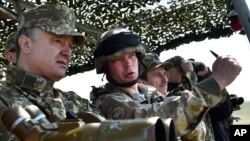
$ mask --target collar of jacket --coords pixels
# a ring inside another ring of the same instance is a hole
[[[143,84],[137,83],[137,85],[139,92],[145,94],[146,98],[145,96],[146,99],[145,99],[141,97],[140,97],[138,93],[133,93],[126,91],[124,91],[109,83],[108,83],[105,85],[105,89],[110,92],[113,93],[122,93],[127,95],[132,98],[132,99],[137,101],[141,103],[151,103],[149,102],[152,94],[152,92],[156,90],[156,88],[148,86],[149,85],[145,85]]]
[[[44,78],[27,72],[13,65],[11,65],[8,67],[7,74],[7,81],[9,81],[16,84],[21,87],[28,89],[37,91],[41,93],[43,93],[47,91],[51,91],[53,90],[53,86],[54,82],[52,81],[50,81]]]

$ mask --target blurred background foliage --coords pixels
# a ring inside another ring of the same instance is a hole
[[[148,50],[158,53],[169,49],[173,49],[183,44],[189,43],[193,41],[202,41],[206,39],[225,37],[227,37],[233,34],[233,32],[230,28],[227,15],[229,12],[232,4],[231,0],[135,0],[137,1],[131,0],[1,0],[0,5],[0,47],[0,65],[4,66],[8,63],[4,58],[4,48],[6,37],[12,32],[16,30],[17,21],[16,20],[18,16],[24,10],[43,3],[62,3],[74,9],[77,19],[77,27],[79,31],[84,33],[87,39],[87,41],[84,46],[77,46],[73,51],[73,56],[67,74],[70,75],[94,69],[93,51],[95,47],[95,42],[101,33],[109,29],[116,27],[122,27],[130,29],[138,33],[142,37],[142,42],[146,45]]]

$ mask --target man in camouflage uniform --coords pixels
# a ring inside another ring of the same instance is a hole
[[[141,73],[139,77],[140,83],[153,86],[157,88],[158,91],[165,95],[167,94],[168,90],[168,79],[166,70],[172,66],[172,64],[167,62],[168,63],[163,63],[159,60],[159,56],[155,53],[147,53],[143,59],[142,60],[143,65],[144,63],[144,67],[141,67],[140,73]]]
[[[208,133],[210,133],[210,136],[214,138],[215,141],[225,141],[229,140],[229,136],[226,134],[225,129],[223,126],[223,120],[230,116],[231,115],[233,111],[228,92],[227,92],[225,88],[222,92],[225,93],[225,101],[219,105],[213,108],[211,108],[205,118],[205,120],[207,127]],[[169,85],[171,85],[171,92],[175,91],[175,89],[180,90],[184,88],[179,86],[186,86],[187,84],[187,79],[188,75],[186,75],[185,71],[183,71],[182,63],[185,62],[183,58],[179,56],[175,56],[165,61],[173,64],[173,68],[168,69],[168,73],[172,76],[170,80],[169,81]],[[194,68],[192,73],[195,74],[195,77],[189,77],[190,82],[194,84],[203,80],[204,79],[208,78],[212,73],[211,71],[204,63],[195,61],[194,59],[189,59],[190,62],[191,60]],[[178,58],[182,58],[183,61],[179,61],[180,59]],[[182,78],[180,79],[177,78]]]
[[[126,29],[117,28],[108,31],[102,34],[96,45],[96,50],[94,51],[94,55],[97,74],[105,73],[108,83],[101,89],[100,87],[97,92],[95,89],[91,94],[93,102],[102,112],[107,119],[119,119],[142,118],[154,116],[159,116],[163,118],[167,118],[171,117],[174,121],[177,136],[182,136],[191,132],[202,120],[204,116],[210,108],[215,106],[221,102],[224,98],[224,95],[220,92],[223,89],[233,81],[241,71],[241,67],[236,60],[228,56],[218,57],[213,66],[214,71],[211,76],[197,85],[192,92],[188,91],[179,92],[179,96],[161,97],[163,102],[155,101],[147,97],[151,92],[153,96],[156,89],[149,88],[142,84],[137,84],[139,68],[138,62],[139,62],[144,53],[144,49],[141,44],[139,36],[133,32]]]
[[[215,141],[229,141],[229,137],[227,133],[223,124],[223,121],[228,118],[232,114],[233,110],[230,98],[228,93],[225,88],[222,92],[225,93],[226,98],[224,102],[218,106],[211,108],[205,118],[205,122],[207,126],[207,130],[211,137],[213,137]],[[171,79],[169,79],[169,85],[171,85],[171,91],[174,96],[174,91],[183,89],[182,85],[183,86],[186,86],[188,81],[186,81],[187,77],[188,77],[183,69],[182,65],[185,59],[179,56],[175,56],[171,58],[166,60],[165,63],[172,63],[173,67],[167,70]],[[195,61],[196,60],[192,59],[192,63],[194,67],[193,71],[193,75],[194,73],[196,77],[189,77],[188,79],[196,78],[194,79],[189,81],[189,82],[193,83],[193,85],[200,81],[207,78],[208,77],[212,74],[211,70],[207,67],[206,67],[204,63]]]
[[[190,77],[188,76],[193,76],[194,80],[192,81],[196,81],[196,75],[193,70],[193,66],[191,61],[185,61],[182,57],[178,56],[169,59],[163,63],[160,61],[158,55],[154,53],[147,53],[145,57],[142,59],[142,63],[146,66],[146,69],[143,69],[140,76],[140,81],[145,84],[151,85],[156,87],[159,91],[167,96],[172,96],[179,91],[183,91],[186,90],[191,91],[195,84],[191,83],[192,82]],[[207,119],[207,114],[206,117],[191,133],[181,137],[182,140],[206,140],[206,137],[209,141],[214,138],[213,133],[213,132],[209,130],[212,129],[210,119],[208,123],[208,121],[204,120]],[[175,83],[171,86],[176,86],[174,90],[172,87],[170,92],[168,92],[168,78],[170,78],[170,81],[176,82],[180,82],[179,83]],[[208,129],[206,128],[211,127]]]
[[[185,86],[179,86],[183,83],[176,83],[176,84],[174,88],[178,87],[182,87],[182,90],[185,89],[191,90],[193,86],[194,83],[190,83],[193,81],[197,82],[196,74],[193,71],[193,66],[191,61],[186,61],[185,62],[183,58],[175,57],[174,61],[175,60],[179,60],[177,61],[181,62],[182,70],[178,68],[175,69],[176,63],[171,61],[167,61],[163,62],[160,61],[158,55],[154,53],[147,53],[145,57],[142,59],[142,63],[143,63],[146,69],[143,69],[143,67],[140,67],[141,71],[140,72],[140,82],[146,84],[151,85],[155,87],[163,94],[168,95],[166,94],[170,95],[172,94],[167,91],[172,90],[172,88],[168,88],[170,83],[169,82],[175,80],[175,82],[181,82],[186,81]],[[192,81],[189,79],[193,78]]]
[[[90,104],[88,100],[82,98],[74,93],[67,93],[54,89],[53,86],[54,82],[59,80],[65,76],[70,60],[72,48],[74,44],[82,44],[84,41],[84,37],[82,34],[75,31],[75,17],[74,12],[64,5],[56,5],[46,4],[24,11],[19,18],[18,29],[16,37],[17,45],[16,51],[17,55],[16,61],[16,65],[10,65],[7,71],[6,80],[0,83],[0,116],[2,116],[4,110],[10,106],[21,106],[26,107],[30,105],[36,105],[46,116],[50,122],[58,121],[66,118],[66,111],[72,111],[76,113],[81,113],[86,111],[98,114],[100,114],[99,110]],[[0,140],[3,141],[15,140],[15,137],[5,129],[1,122],[0,127]]]
[[[192,90],[193,86],[193,84],[196,84],[197,80],[198,79],[196,74],[195,74],[193,66],[192,61],[188,60],[185,60],[183,57],[179,56],[175,56],[173,57],[168,59],[163,63],[167,63],[167,62],[172,64],[172,68],[171,66],[167,71],[168,75],[168,91],[173,91],[177,91],[185,89]],[[184,82],[186,83],[181,83]],[[172,92],[174,93],[176,92]]]

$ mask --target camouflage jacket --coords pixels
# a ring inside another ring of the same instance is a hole
[[[176,83],[172,83],[168,82],[168,96],[173,95],[175,95],[176,92],[186,90],[186,89],[191,91],[195,85],[196,84],[197,84],[198,79],[196,73],[193,71],[190,71],[186,72],[186,73],[182,75],[182,83],[180,84]]]
[[[182,83],[180,84],[174,84],[170,85],[171,87],[167,96],[176,96],[174,95],[179,94],[181,94],[176,92],[181,91],[187,90],[192,91],[196,84],[197,84],[199,76],[198,78],[196,74],[194,71],[187,71],[182,77]],[[206,114],[203,120],[206,130],[206,135],[205,135],[203,140],[208,141],[214,141],[215,139],[212,125],[209,114]],[[210,74],[212,73],[210,72],[209,72]],[[170,82],[169,84],[171,84]],[[200,126],[202,126],[201,124]]]
[[[193,91],[191,92],[187,90],[183,91],[179,91],[176,96],[164,97],[163,98],[162,102],[157,102],[151,103],[152,100],[148,100],[144,98],[139,97],[139,95],[123,91],[119,89],[111,84],[107,84],[101,89],[97,91],[92,91],[91,95],[93,102],[102,112],[106,118],[111,119],[122,119],[143,118],[147,117],[158,116],[162,118],[172,118],[175,124],[175,128],[177,136],[183,136],[191,133],[203,119],[207,112],[210,108],[215,106],[221,102],[224,97],[224,95],[220,93],[220,89],[219,86],[215,80],[210,78],[203,81],[193,88]],[[141,93],[149,93],[141,90],[148,90],[144,85],[140,84],[138,87]]]
[[[66,111],[72,111],[76,113],[79,113],[87,111],[89,112],[93,112],[100,115],[101,114],[99,110],[90,104],[88,100],[82,98],[73,92],[68,92],[66,93],[54,88],[53,87],[54,82],[49,81],[41,77],[36,76],[21,70],[14,66],[10,66],[7,71],[6,80],[0,83],[0,116],[2,116],[4,110],[9,106],[21,106],[25,107],[31,105],[36,105],[47,117],[51,122],[58,121],[66,118]],[[0,127],[0,141],[7,141],[14,140],[12,135],[5,129],[1,122]]]

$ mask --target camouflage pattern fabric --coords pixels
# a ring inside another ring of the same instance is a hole
[[[10,52],[15,52],[16,50],[16,43],[15,45],[16,39],[16,32],[12,32],[14,33],[11,33],[8,37],[6,41],[5,48],[5,53]]]
[[[180,67],[181,63],[183,63],[185,61],[184,58],[183,58],[180,56],[175,56],[173,57],[168,59],[163,63],[170,63],[174,66],[172,67]]]
[[[161,66],[167,70],[168,68],[172,67],[172,64],[168,62],[166,62],[164,63],[160,61],[159,56],[155,53],[147,53],[143,59],[142,57],[142,62],[147,69],[148,70],[144,70],[147,71]]]
[[[75,31],[75,22],[76,18],[74,12],[66,6],[64,5],[43,4],[34,8],[29,9],[24,11],[20,16],[18,20],[18,31],[24,28],[34,27],[35,26],[39,27],[48,32],[51,33],[58,35],[68,35],[73,36],[74,42],[74,43],[78,44],[82,44],[85,40],[83,34]]]
[[[205,116],[210,108],[215,106],[219,104],[223,100],[224,96],[223,94],[220,94],[220,88],[215,80],[211,78],[208,78],[194,88],[193,89],[192,93],[187,90],[178,92],[178,96],[164,97],[163,98],[162,102],[156,102],[152,103],[146,98],[142,98],[137,94],[126,92],[121,90],[114,86],[110,84],[106,84],[103,90],[99,93],[92,94],[94,98],[93,104],[99,108],[106,118],[111,119],[122,119],[143,118],[155,116],[158,116],[162,118],[172,118],[175,124],[176,136],[183,136],[191,133],[191,131],[195,129],[202,121]],[[147,91],[141,91],[143,90],[147,90],[141,83],[138,87],[141,93],[147,93]],[[197,138],[193,140],[198,140]]]
[[[0,82],[0,116],[2,116],[3,111],[9,106],[21,106],[26,107],[30,105],[36,105],[47,117],[51,122],[58,121],[66,118],[66,111],[72,111],[76,113],[91,112],[101,115],[100,111],[96,108],[90,104],[88,100],[82,98],[73,92],[63,92],[58,89],[54,89],[53,86],[54,82],[49,81],[41,77],[36,76],[23,71],[12,65],[7,69],[6,81]],[[4,128],[2,124],[0,124],[0,141],[8,141],[13,140],[13,136]]]
[[[168,84],[172,84],[171,87],[168,87],[168,96],[176,95],[175,94],[176,92],[186,90],[192,91],[193,87],[194,89],[195,84],[197,84],[197,77],[196,73],[192,71],[190,71],[186,72],[182,77],[182,81],[181,79],[182,83],[181,84],[173,83],[174,84],[170,83]]]
[[[150,70],[158,67],[162,67],[167,70],[169,68],[173,67],[173,64],[169,62],[164,62],[163,64],[160,60],[158,55],[154,53],[147,53],[145,57],[142,59],[142,63],[144,63],[144,64],[149,71]],[[205,140],[207,128],[206,130],[206,125],[202,120],[193,131],[192,129],[192,132],[187,134],[183,136],[181,136],[181,140],[190,141],[198,140],[200,141]],[[193,83],[186,77],[184,77],[186,83],[183,84],[178,87],[182,88],[174,91],[173,91],[169,94],[166,95],[172,95],[171,93],[175,93],[181,90],[182,91],[186,89],[189,90],[193,89]],[[188,76],[192,76],[196,77],[196,75],[194,73],[188,72]],[[143,70],[145,71],[141,73],[146,73],[147,71],[147,70]]]
[[[203,120],[201,122],[191,133],[184,136],[183,137],[184,139],[182,140],[189,141],[193,141],[194,139],[194,138],[198,137],[197,141],[201,140],[202,141],[215,141],[214,135],[213,133],[213,129],[209,114],[205,114]],[[179,96],[181,94],[186,94],[181,92],[181,91],[184,91],[180,89],[184,88],[185,84],[180,84],[178,88],[174,89],[167,94],[168,97],[175,96]],[[199,135],[201,135],[200,131],[202,131],[203,129],[205,133],[201,136]],[[188,90],[187,88],[186,90]]]
[[[196,73],[193,71],[189,71],[184,74],[183,73],[182,79],[182,83],[177,85],[173,89],[173,86],[171,91],[166,95],[169,96],[175,96],[178,92],[179,91],[187,90],[192,91],[195,86],[196,85],[198,80],[197,77]],[[205,123],[204,127],[206,128],[206,134],[204,138],[204,141],[215,141],[214,132],[213,134],[213,129],[209,114],[206,114],[203,120],[204,124]]]
[[[205,141],[206,135],[207,134],[206,125],[204,121],[201,121],[196,127],[195,129],[194,129],[189,133],[180,137],[180,140],[183,141]]]
[[[181,84],[173,83],[169,82],[168,85],[169,83],[168,91],[172,91],[173,92],[170,92],[174,94],[176,91],[188,89],[188,90],[192,90],[194,84],[196,84],[198,80],[198,78],[195,72],[193,71],[185,71],[184,73],[183,71],[182,78],[182,82]],[[171,58],[170,58],[163,62],[166,63],[170,63],[173,65],[168,68],[174,67],[181,68],[181,64],[185,61],[183,57],[179,56],[175,56]]]

